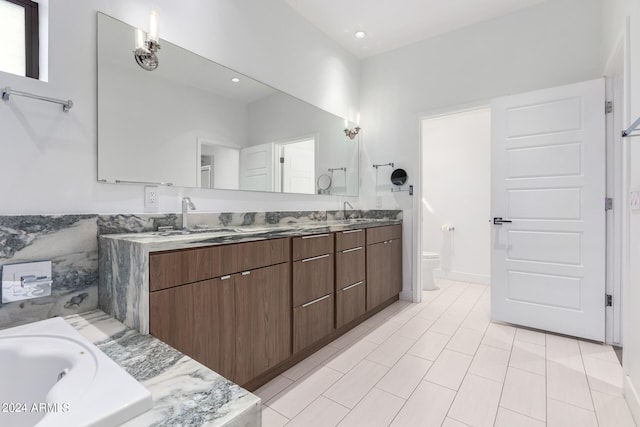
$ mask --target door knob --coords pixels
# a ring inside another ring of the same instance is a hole
[[[501,217],[494,217],[493,220],[493,224],[498,225],[505,223],[512,223],[512,221],[510,220],[505,220]]]

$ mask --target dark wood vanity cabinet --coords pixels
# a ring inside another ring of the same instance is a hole
[[[367,267],[367,311],[373,309],[398,294],[402,289],[402,225],[393,225],[392,226],[376,227],[367,229],[366,263]]]
[[[356,229],[336,233],[336,327],[339,328],[359,317],[366,312],[366,260],[365,229]]]
[[[292,256],[294,260],[292,270],[293,296],[292,304],[293,312],[293,353],[297,352],[328,336],[334,329],[334,294],[335,290],[334,273],[334,233],[326,233],[292,238]]]
[[[291,356],[291,312],[290,249],[289,238],[219,246],[221,256],[229,262],[220,269],[208,270],[214,273],[229,273],[221,276],[150,292],[150,333],[238,384],[244,384]],[[161,270],[170,270],[163,264],[168,259],[179,260],[185,263],[182,268],[186,270],[204,265],[217,265],[201,258],[202,252],[195,252],[190,267],[188,253],[201,249],[150,254],[150,270],[159,265]],[[154,289],[153,283],[154,273],[150,271],[150,289]],[[187,280],[194,275],[187,275]],[[277,263],[265,267],[269,263]]]
[[[254,389],[393,301],[402,289],[402,255],[401,224],[328,233],[153,253],[149,255],[150,296],[149,331],[153,335],[238,384]]]

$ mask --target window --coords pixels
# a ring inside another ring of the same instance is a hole
[[[33,78],[39,78],[39,36],[38,3],[28,0],[0,0],[0,70],[11,73]]]

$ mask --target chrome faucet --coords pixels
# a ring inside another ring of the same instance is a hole
[[[183,197],[182,200],[182,228],[187,230],[188,226],[188,214],[189,210],[196,210],[196,207],[189,197]]]
[[[344,201],[343,206],[343,219],[345,220],[347,219],[346,208],[347,204],[352,210],[354,209],[352,205],[347,201]]]

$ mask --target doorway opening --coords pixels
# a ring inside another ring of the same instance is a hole
[[[280,192],[291,193],[315,194],[315,154],[316,148],[315,137],[306,137],[288,141],[276,143],[276,152],[279,158],[279,173],[276,173],[276,187]]]
[[[490,169],[491,133],[491,109],[484,106],[473,109],[426,117],[421,120],[421,196],[420,201],[421,223],[418,247],[419,267],[419,292],[430,287],[432,275],[438,278],[489,285],[490,281]]]

